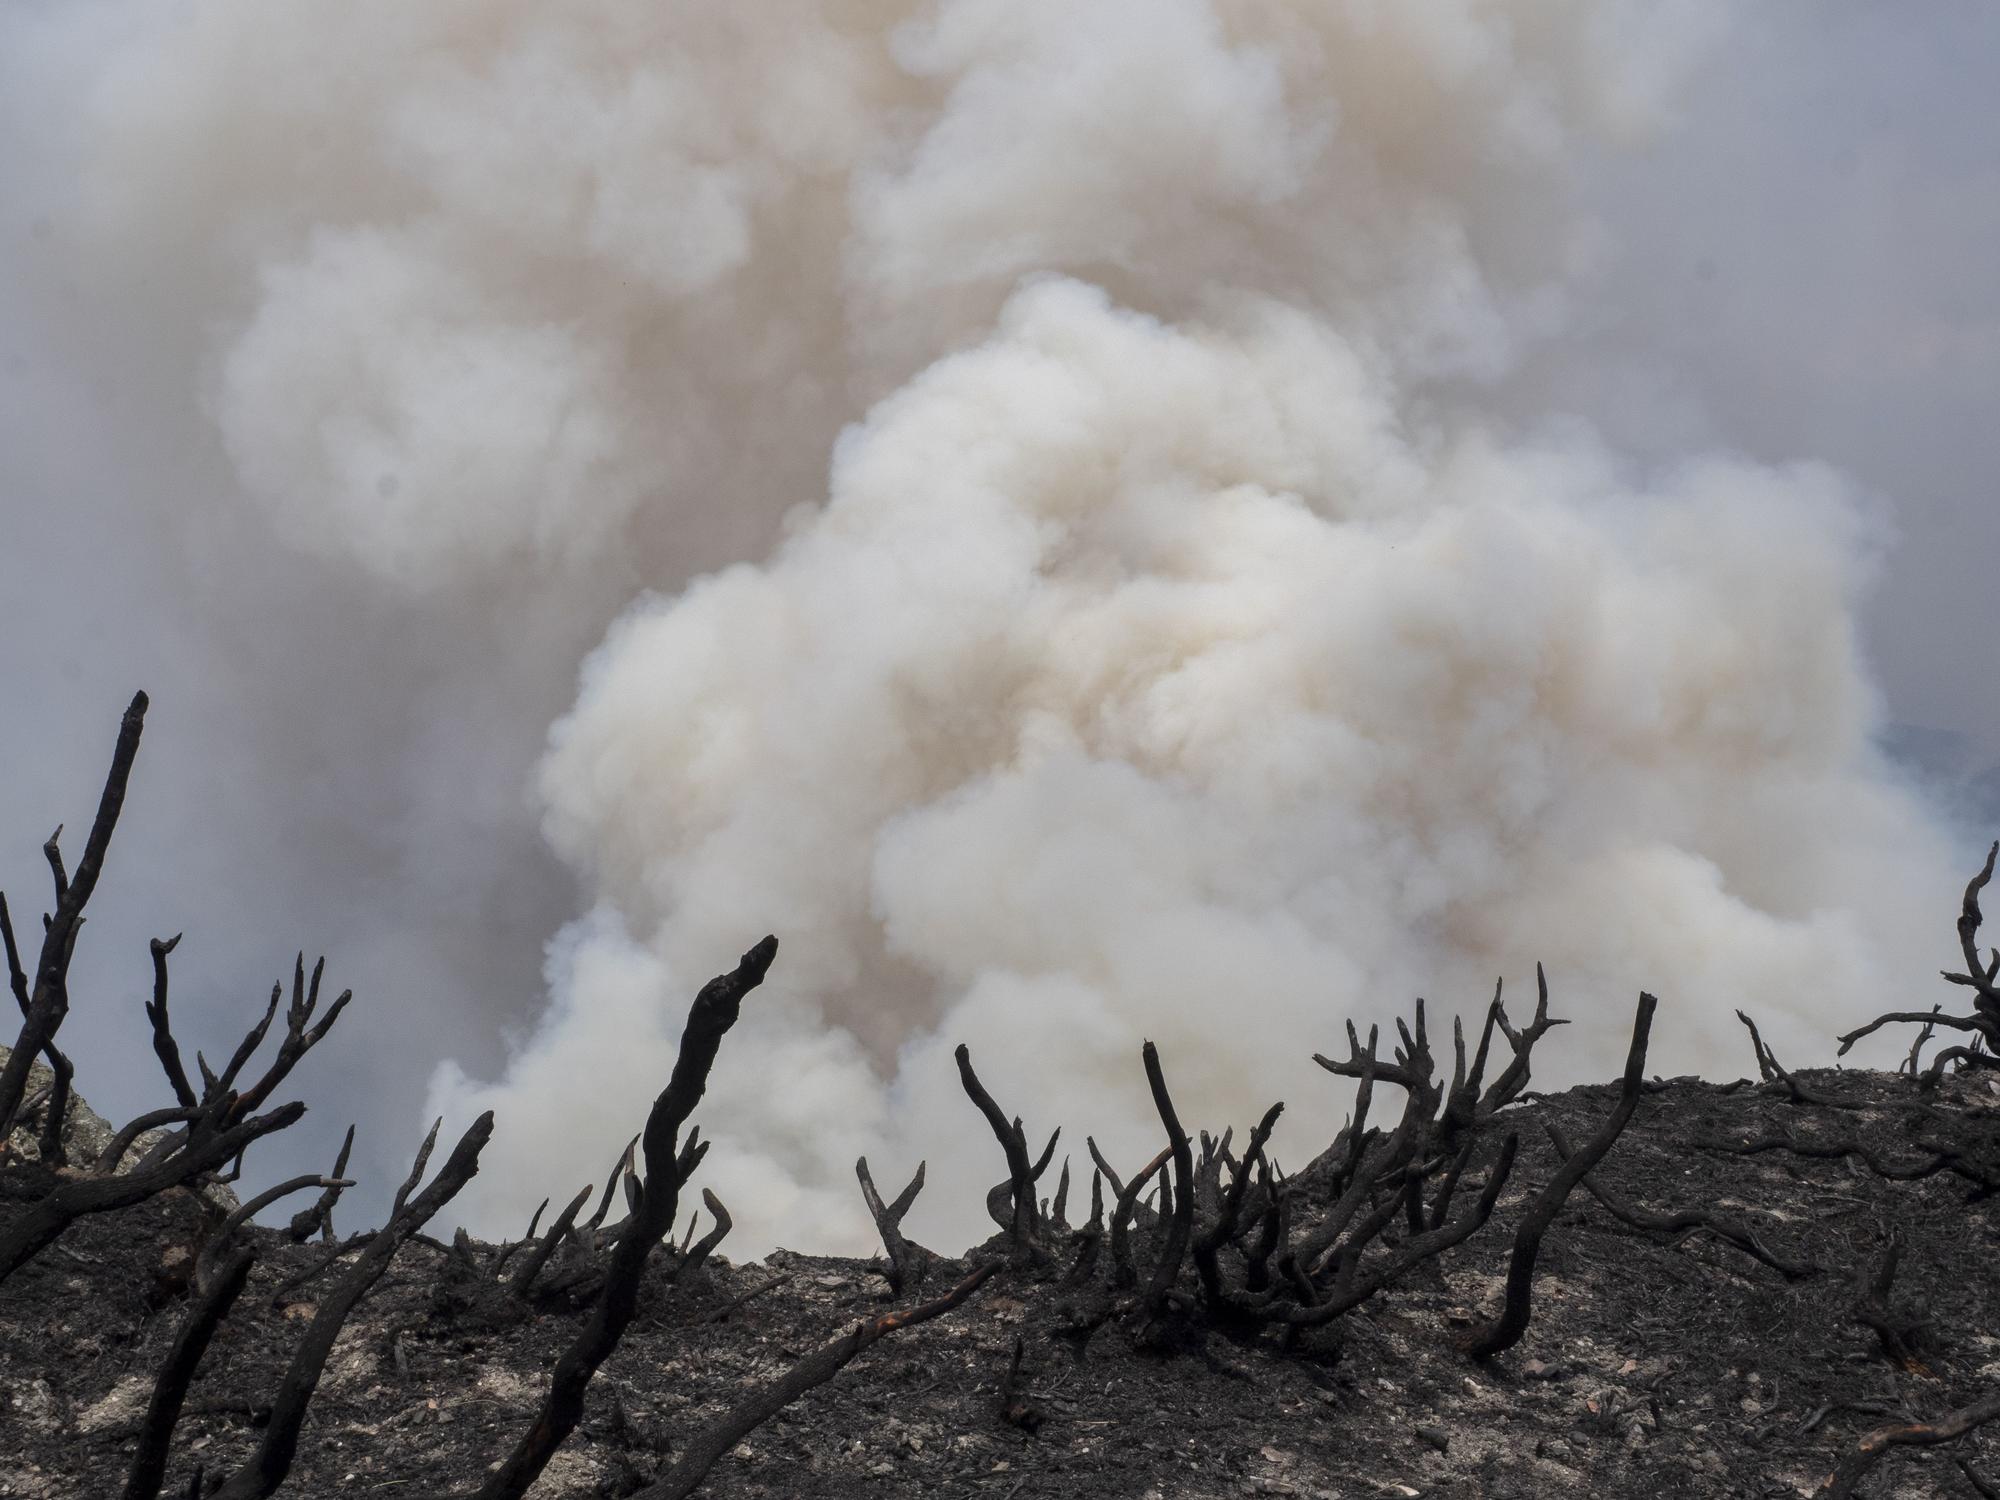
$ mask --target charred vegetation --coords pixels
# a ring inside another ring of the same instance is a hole
[[[871,1494],[960,1482],[965,1493],[1137,1493],[1172,1476],[1190,1493],[1329,1493],[1358,1476],[1389,1492],[1446,1496],[1610,1492],[1641,1477],[1660,1496],[1722,1493],[1755,1480],[1822,1495],[1994,1493],[1975,1448],[1995,1416],[2000,1294],[1989,1271],[2000,1142],[1988,1078],[2000,1032],[2000,951],[1982,961],[1976,939],[1994,855],[1967,887],[1958,927],[1972,1012],[1889,1012],[1841,1039],[1842,1048],[1890,1023],[1921,1028],[1900,1074],[1806,1075],[1784,1067],[1745,1014],[1757,1079],[1723,1086],[1646,1075],[1657,1001],[1640,995],[1620,1080],[1555,1096],[1530,1093],[1535,1048],[1558,1026],[1540,969],[1533,1018],[1517,1027],[1496,988],[1473,1044],[1454,1019],[1450,1075],[1440,1072],[1422,1000],[1389,1040],[1346,1026],[1346,1056],[1314,1060],[1355,1089],[1348,1123],[1280,1167],[1284,1103],[1212,1134],[1175,1105],[1171,1057],[1139,1048],[1160,1145],[1126,1174],[1089,1140],[1089,1210],[1071,1215],[1072,1164],[1054,1127],[1040,1150],[961,1045],[959,1079],[1006,1172],[985,1196],[996,1234],[959,1257],[922,1247],[903,1232],[927,1166],[886,1201],[864,1156],[855,1175],[883,1253],[868,1264],[774,1253],[764,1267],[728,1264],[729,1208],[695,1180],[710,1146],[693,1122],[716,1057],[779,952],[767,936],[694,997],[671,1074],[607,1176],[545,1200],[519,1239],[497,1247],[423,1232],[477,1171],[494,1119],[473,1121],[426,1184],[434,1125],[382,1225],[340,1239],[333,1227],[355,1134],[349,1125],[327,1172],[292,1178],[240,1203],[229,1189],[256,1143],[301,1121],[303,1103],[271,1102],[348,1009],[302,956],[218,1068],[197,1050],[191,1076],[168,1009],[170,939],[154,941],[145,1017],[169,1102],[86,1139],[62,1031],[78,934],[111,845],[144,726],[144,694],[127,711],[84,852],[71,872],[55,836],[44,847],[54,896],[31,967],[2,899],[0,931],[21,1026],[0,1086],[0,1360],[16,1393],[4,1420],[30,1468],[0,1474],[0,1492],[257,1497],[368,1486],[485,1500],[534,1494]],[[318,1195],[279,1229],[254,1216],[306,1191]],[[1143,1432],[1158,1451],[1117,1453],[1105,1427]],[[1970,1037],[1921,1061],[1938,1027]]]

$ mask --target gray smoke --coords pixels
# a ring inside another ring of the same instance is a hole
[[[557,10],[484,0],[418,7],[348,2],[21,13],[19,256],[21,513],[47,537],[8,572],[22,620],[0,681],[63,714],[18,730],[42,770],[6,791],[20,855],[53,809],[82,808],[123,686],[142,672],[161,701],[107,926],[189,927],[190,1023],[223,1030],[298,943],[326,950],[363,995],[320,1079],[415,1118],[418,1093],[453,1117],[492,1106],[501,1124],[465,1213],[492,1234],[615,1155],[664,1077],[688,995],[767,927],[786,947],[719,1066],[702,1119],[743,1244],[865,1245],[851,1163],[933,1167],[923,1234],[962,1242],[996,1162],[949,1063],[964,1040],[1007,1107],[1133,1157],[1150,1137],[1137,1046],[1158,1040],[1187,1117],[1237,1121],[1284,1096],[1295,1142],[1323,1139],[1345,1104],[1307,1054],[1422,993],[1454,1010],[1550,965],[1567,1077],[1604,1072],[1641,984],[1667,1000],[1661,1068],[1738,1071],[1738,1004],[1801,1057],[1934,969],[1964,851],[1883,760],[1884,712],[1857,638],[1886,511],[1784,428],[1735,427],[1658,383],[1650,319],[1608,320],[1605,297],[1678,255],[1661,234],[1725,231],[1637,192],[1649,156],[1712,138],[1675,113],[1740,46],[1711,5],[1261,3],[839,4],[720,15],[610,0]],[[114,1002],[72,1023],[143,1077],[130,1024],[144,960],[97,949]]]

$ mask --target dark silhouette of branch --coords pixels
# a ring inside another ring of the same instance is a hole
[[[1221,1247],[1235,1238],[1253,1172],[1264,1167],[1264,1148],[1285,1105],[1279,1102],[1272,1105],[1253,1130],[1243,1156],[1235,1165],[1230,1185],[1212,1222],[1194,1242],[1193,1255],[1206,1294],[1211,1301],[1220,1299],[1222,1292],[1218,1254]]]
[[[312,1207],[293,1217],[287,1228],[288,1235],[293,1241],[302,1243],[318,1231],[324,1243],[331,1244],[335,1239],[332,1221],[332,1211],[346,1183],[344,1176],[354,1140],[355,1126],[350,1123],[330,1174],[330,1181],[322,1195]]]
[[[534,1234],[534,1225],[530,1226],[528,1242],[534,1245],[509,1283],[509,1290],[516,1298],[526,1298],[530,1293],[536,1278],[552,1256],[568,1237],[576,1216],[591,1194],[592,1185],[586,1184],[561,1212],[547,1234],[536,1241]]]
[[[1531,1051],[1536,1042],[1553,1027],[1570,1024],[1568,1020],[1548,1017],[1549,991],[1544,967],[1538,962],[1536,967],[1537,1006],[1530,1024],[1518,1033],[1510,1026],[1497,984],[1494,1005],[1497,1024],[1513,1051],[1513,1058],[1480,1100],[1477,1118],[1484,1121],[1521,1095],[1531,1080]]]
[[[240,1114],[255,1108],[287,1077],[300,1059],[324,1038],[352,998],[352,990],[342,991],[314,1024],[325,960],[322,956],[315,964],[308,989],[301,952],[296,958],[291,1002],[287,1008],[286,1031],[274,1060],[262,1077],[243,1092],[237,1108]],[[224,1087],[262,1038],[271,1017],[268,1011],[263,1021],[253,1032],[255,1043],[246,1038],[246,1045],[224,1079]],[[273,1012],[282,991],[274,985],[271,1006]]]
[[[683,1500],[698,1489],[715,1463],[758,1426],[810,1390],[826,1382],[868,1347],[891,1333],[926,1322],[958,1307],[1002,1266],[999,1260],[983,1264],[941,1297],[916,1307],[887,1313],[862,1323],[803,1358],[782,1376],[764,1385],[707,1427],[689,1438],[673,1468],[656,1484],[638,1492],[633,1500]]]
[[[733,1228],[733,1221],[725,1206],[713,1192],[704,1188],[702,1194],[704,1205],[710,1213],[713,1221],[711,1228],[690,1250],[685,1250],[674,1272],[676,1280],[698,1268]]]
[[[1274,1321],[1298,1327],[1322,1325],[1358,1307],[1418,1265],[1465,1241],[1487,1222],[1510,1175],[1518,1149],[1518,1135],[1511,1132],[1505,1137],[1479,1199],[1457,1219],[1441,1224],[1439,1228],[1415,1234],[1363,1272],[1361,1252],[1393,1215],[1396,1204],[1392,1199],[1368,1227],[1356,1234],[1351,1248],[1344,1248],[1332,1290],[1322,1297],[1314,1288],[1315,1300],[1289,1305],[1267,1303],[1246,1308]]]
[[[1167,1296],[1177,1280],[1190,1238],[1195,1204],[1194,1172],[1189,1139],[1180,1123],[1165,1082],[1155,1045],[1149,1040],[1142,1045],[1142,1059],[1157,1112],[1168,1135],[1176,1182],[1172,1216],[1168,1222],[1166,1235],[1146,1293],[1146,1304],[1156,1315],[1164,1308]]]
[[[50,855],[57,879],[58,900],[47,921],[22,1026],[13,1050],[0,1070],[0,1154],[16,1125],[33,1060],[48,1049],[68,1010],[67,974],[85,907],[97,883],[108,847],[123,805],[130,772],[138,750],[149,698],[139,691],[126,710],[83,857],[72,876],[63,876],[59,852]],[[10,985],[20,960],[9,940]]]
[[[1005,1187],[1012,1200],[1006,1225],[1016,1261],[1039,1259],[1045,1254],[1042,1221],[1033,1185],[1052,1159],[1056,1136],[1052,1137],[1039,1165],[1030,1162],[1023,1125],[1019,1117],[1010,1122],[973,1070],[968,1047],[960,1043],[954,1054],[963,1088],[987,1120],[1004,1152],[1010,1177]]]
[[[611,1170],[596,1208],[584,1227],[594,1240],[608,1240],[609,1235],[599,1236],[597,1232],[602,1224],[614,1195],[622,1182],[631,1179],[634,1155],[639,1143],[639,1136],[635,1135],[627,1144]]]
[[[353,1185],[352,1180],[325,1177],[318,1174],[305,1174],[278,1184],[242,1203],[228,1214],[210,1242],[211,1249],[224,1244],[246,1223],[265,1208],[284,1196],[312,1187],[336,1191]]]
[[[1747,1013],[1739,1009],[1735,1015],[1749,1032],[1762,1079],[1767,1085],[1784,1090],[1790,1102],[1837,1109],[1854,1109],[1864,1107],[1855,1101],[1824,1094],[1803,1084],[1779,1062],[1774,1053],[1763,1040],[1755,1023]]]
[[[1594,1172],[1583,1176],[1582,1185],[1615,1217],[1632,1227],[1651,1232],[1672,1234],[1704,1229],[1771,1267],[1791,1281],[1818,1275],[1821,1268],[1809,1262],[1793,1261],[1770,1249],[1746,1220],[1733,1215],[1697,1209],[1666,1212],[1643,1209],[1629,1203],[1604,1184]],[[1567,1160],[1573,1153],[1559,1126],[1553,1120],[1545,1122],[1545,1129],[1561,1160]]]
[[[1129,1233],[1139,1199],[1149,1182],[1163,1170],[1172,1157],[1172,1147],[1162,1149],[1118,1194],[1111,1219],[1109,1238],[1113,1257],[1114,1275],[1117,1285],[1127,1288],[1137,1283],[1137,1274],[1131,1259]]]
[[[678,1134],[702,1096],[722,1038],[736,1022],[743,998],[762,982],[777,952],[777,938],[768,935],[744,955],[736,969],[708,981],[691,1007],[670,1080],[653,1104],[641,1136],[647,1176],[638,1187],[631,1220],[614,1245],[606,1278],[582,1330],[557,1361],[543,1406],[510,1455],[477,1493],[478,1500],[519,1500],[581,1418],[585,1391],[593,1374],[616,1347],[636,1309],[640,1285],[651,1250],[675,1227],[679,1192],[707,1150],[692,1130],[683,1148]]]
[[[2000,1393],[1996,1393],[1927,1423],[1912,1423],[1880,1427],[1867,1433],[1815,1493],[1816,1500],[1852,1500],[1863,1477],[1890,1449],[1900,1446],[1932,1446],[1956,1440],[2000,1416]]]
[[[240,1246],[209,1277],[197,1277],[195,1295],[179,1327],[156,1381],[143,1422],[122,1500],[155,1500],[163,1484],[172,1437],[195,1373],[217,1328],[240,1296],[256,1258],[255,1248]]]
[[[1900,1228],[1891,1227],[1883,1252],[1872,1270],[1862,1270],[1857,1277],[1855,1297],[1851,1307],[1852,1318],[1875,1333],[1883,1355],[1906,1371],[1921,1371],[1923,1366],[1919,1351],[1929,1319],[1919,1310],[1896,1305],[1893,1300],[1893,1283],[1907,1245]]]
[[[885,1205],[872,1178],[867,1161],[864,1155],[856,1161],[856,1170],[864,1201],[883,1241],[888,1262],[884,1273],[893,1295],[901,1295],[905,1288],[919,1285],[927,1274],[934,1257],[931,1252],[906,1240],[899,1226],[924,1185],[926,1163],[920,1162],[912,1178],[892,1204]]]
[[[441,1123],[434,1124],[417,1156],[412,1172],[396,1194],[389,1219],[319,1305],[274,1396],[270,1419],[255,1454],[218,1489],[210,1500],[263,1500],[282,1484],[295,1457],[299,1435],[327,1359],[349,1315],[385,1272],[397,1251],[477,1174],[479,1157],[493,1130],[493,1115],[487,1111],[468,1128],[431,1184],[413,1198],[409,1195],[421,1179]]]
[[[305,1105],[295,1102],[221,1129],[217,1125],[235,1099],[226,1093],[206,1108],[190,1127],[190,1134],[174,1152],[155,1165],[142,1164],[130,1174],[63,1179],[51,1192],[27,1205],[0,1229],[0,1282],[54,1240],[77,1218],[127,1207],[173,1187],[183,1185],[233,1159],[257,1139],[294,1124],[305,1112]]]
[[[179,1103],[192,1109],[200,1103],[187,1077],[180,1053],[171,1031],[168,1009],[169,976],[167,959],[181,941],[182,933],[167,940],[153,939],[149,944],[154,973],[153,999],[146,1003],[145,1009],[152,1029],[153,1047]]]
[[[1471,1331],[1462,1342],[1463,1350],[1475,1359],[1486,1359],[1515,1345],[1526,1330],[1530,1318],[1533,1275],[1541,1241],[1572,1190],[1608,1152],[1636,1110],[1644,1081],[1644,1064],[1656,1000],[1651,994],[1641,993],[1618,1102],[1600,1130],[1561,1165],[1549,1183],[1535,1199],[1518,1228],[1509,1267],[1503,1311],[1496,1321]]]
[[[1939,1026],[1975,1034],[1975,1046],[1943,1049],[1918,1078],[1924,1086],[1935,1086],[1949,1066],[2000,1068],[2000,1002],[2000,949],[1993,950],[1984,961],[1979,954],[1978,932],[1982,922],[1980,894],[1993,877],[2000,841],[1994,842],[1980,870],[1970,879],[1963,894],[1956,930],[1965,965],[1964,972],[1942,971],[1942,977],[1949,983],[1974,990],[1973,1014],[1963,1016],[1903,1011],[1888,1012],[1840,1037],[1838,1055],[1845,1055],[1855,1042],[1890,1024],[1916,1024],[1925,1028],[1924,1036]],[[1914,1048],[1910,1068],[1915,1073]]]

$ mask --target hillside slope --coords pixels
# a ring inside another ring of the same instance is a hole
[[[1544,1126],[1582,1140],[1611,1109],[1611,1085],[1525,1098],[1480,1128],[1520,1133],[1521,1161],[1484,1229],[1322,1332],[1204,1332],[1170,1353],[1140,1347],[1116,1319],[1095,1328],[1062,1270],[1003,1269],[954,1311],[883,1341],[750,1435],[709,1475],[704,1495],[751,1496],[1423,1496],[1449,1500],[1810,1494],[1869,1429],[1959,1408],[2000,1386],[2000,1305],[1995,1208],[1950,1171],[1893,1182],[1857,1157],[1720,1150],[1771,1135],[1860,1147],[1892,1170],[1928,1161],[1940,1127],[1991,1153],[1997,1099],[1983,1076],[1948,1078],[1935,1094],[1886,1073],[1807,1073],[1799,1081],[1844,1107],[1793,1103],[1780,1085],[1654,1084],[1595,1179],[1628,1202],[1657,1210],[1728,1209],[1748,1220],[1773,1259],[1819,1268],[1791,1279],[1713,1234],[1630,1228],[1579,1187],[1544,1244],[1526,1339],[1486,1364],[1459,1354],[1453,1340],[1498,1302],[1514,1225],[1557,1163]],[[284,1494],[444,1495],[477,1484],[521,1432],[582,1314],[567,1296],[512,1310],[482,1293],[447,1246],[409,1243],[334,1346]],[[215,1225],[219,1210],[181,1191],[82,1222],[0,1287],[0,1496],[47,1497],[119,1493],[146,1401],[180,1313],[171,1264]],[[777,1253],[756,1264],[712,1258],[677,1284],[671,1252],[650,1268],[635,1323],[589,1390],[583,1425],[530,1493],[555,1498],[631,1494],[657,1478],[693,1431],[811,1349],[889,1304],[880,1263]],[[223,1475],[245,1460],[325,1275],[287,1292],[280,1287],[327,1252],[257,1229],[260,1263],[202,1363],[176,1438],[167,1493],[184,1493],[194,1464]],[[2000,1424],[1948,1447],[1898,1450],[1869,1472],[1864,1495],[1973,1497],[2000,1472]],[[1898,1324],[1920,1325],[1900,1363],[1853,1314],[1894,1230],[1908,1246],[1886,1299]],[[1012,1421],[1003,1414],[1003,1389],[1017,1337],[1023,1348]],[[934,1272],[933,1293],[976,1257]],[[1160,1224],[1142,1213],[1140,1255]]]

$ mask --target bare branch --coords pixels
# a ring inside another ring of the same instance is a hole
[[[864,1350],[892,1332],[926,1322],[958,1307],[1001,1267],[995,1260],[979,1267],[940,1298],[917,1307],[888,1313],[862,1323],[800,1360],[786,1374],[766,1384],[687,1441],[675,1465],[660,1482],[639,1492],[634,1500],[684,1500],[698,1489],[715,1463],[766,1420],[810,1390],[826,1382]]]
[[[237,1248],[230,1258],[197,1283],[197,1292],[182,1320],[155,1384],[138,1438],[137,1449],[121,1500],[155,1500],[163,1483],[172,1436],[195,1373],[217,1328],[240,1296],[256,1258],[255,1248],[247,1245]]]
[[[30,993],[30,1002],[18,1040],[0,1073],[0,1141],[5,1141],[14,1128],[32,1063],[54,1037],[68,1010],[67,971],[84,909],[96,885],[123,804],[129,775],[138,750],[148,701],[145,692],[136,693],[123,718],[112,761],[83,857],[74,874],[61,883],[56,909],[49,917]]]
[[[1025,1133],[1019,1119],[1010,1122],[980,1081],[972,1066],[968,1047],[960,1043],[954,1054],[964,1090],[984,1115],[1001,1146],[1009,1168],[1008,1188],[1012,1198],[1010,1236],[1016,1260],[1035,1258],[1042,1254],[1040,1216],[1034,1189],[1037,1172],[1028,1159]],[[1050,1139],[1049,1154],[1053,1153],[1054,1139]]]
[[[509,1284],[509,1291],[518,1298],[525,1298],[530,1294],[536,1277],[569,1234],[576,1216],[591,1194],[592,1185],[586,1184],[561,1212],[547,1234],[540,1239],[515,1273]],[[533,1228],[531,1224],[529,1239],[533,1240]]]
[[[288,1127],[305,1113],[305,1105],[295,1102],[218,1130],[215,1122],[226,1110],[227,1095],[194,1123],[185,1142],[159,1164],[139,1167],[129,1174],[64,1179],[48,1194],[27,1206],[0,1228],[0,1281],[5,1279],[55,1239],[77,1218],[130,1206],[167,1189],[182,1185],[230,1160],[260,1137]]]
[[[1900,1446],[1932,1446],[1953,1441],[2000,1417],[2000,1393],[1996,1393],[1927,1423],[1912,1423],[1881,1427],[1865,1435],[1853,1451],[1844,1458],[1816,1493],[1816,1500],[1851,1500],[1866,1472],[1891,1449]]]
[[[1252,1132],[1243,1156],[1236,1164],[1230,1186],[1223,1198],[1215,1219],[1194,1242],[1193,1254],[1206,1294],[1212,1302],[1222,1295],[1218,1255],[1220,1248],[1235,1237],[1244,1202],[1255,1170],[1264,1167],[1264,1148],[1284,1107],[1281,1101],[1270,1107]]]
[[[1461,1347],[1475,1359],[1486,1359],[1514,1345],[1526,1330],[1530,1318],[1533,1275],[1541,1241],[1571,1191],[1607,1153],[1636,1110],[1644,1081],[1644,1065],[1656,1000],[1651,994],[1641,993],[1619,1099],[1603,1126],[1585,1145],[1566,1160],[1532,1204],[1518,1228],[1509,1268],[1503,1312],[1495,1322],[1469,1332]]]
[[[327,1359],[349,1315],[383,1275],[399,1248],[464,1187],[478,1171],[478,1159],[493,1130],[493,1114],[488,1111],[475,1120],[458,1142],[433,1183],[411,1198],[436,1135],[435,1125],[418,1156],[416,1167],[397,1193],[391,1217],[349,1269],[321,1301],[274,1396],[270,1418],[255,1454],[218,1489],[210,1500],[263,1500],[283,1483],[295,1456],[299,1435]]]
[[[144,1006],[152,1029],[153,1047],[178,1101],[185,1107],[194,1108],[199,1101],[187,1077],[178,1047],[172,1035],[168,1011],[169,977],[167,959],[181,941],[182,933],[167,940],[152,939],[149,945],[154,974],[153,999]]]
[[[1172,1217],[1146,1295],[1146,1302],[1155,1315],[1163,1309],[1167,1296],[1178,1277],[1190,1236],[1195,1195],[1189,1139],[1179,1121],[1166,1085],[1155,1045],[1149,1040],[1143,1043],[1142,1058],[1155,1105],[1168,1136],[1177,1183]]]
[[[927,1274],[934,1257],[931,1252],[907,1240],[901,1233],[901,1222],[923,1187],[926,1165],[921,1160],[912,1178],[892,1204],[885,1205],[871,1176],[866,1157],[862,1156],[856,1162],[856,1171],[865,1203],[883,1241],[888,1262],[884,1273],[893,1294],[900,1295],[906,1287],[920,1284]]]
[[[1642,1209],[1629,1203],[1604,1184],[1595,1173],[1585,1174],[1581,1183],[1615,1217],[1633,1227],[1657,1233],[1678,1233],[1697,1229],[1706,1230],[1776,1270],[1791,1281],[1817,1275],[1820,1268],[1810,1262],[1791,1261],[1768,1248],[1747,1221],[1732,1215],[1697,1209],[1665,1212]],[[1559,1158],[1566,1161],[1573,1153],[1559,1126],[1551,1119],[1544,1126]]]
[[[329,1176],[331,1180],[322,1195],[312,1207],[293,1217],[286,1231],[293,1241],[302,1243],[316,1231],[321,1234],[323,1242],[330,1244],[335,1240],[331,1213],[346,1183],[345,1173],[354,1139],[355,1126],[350,1123]]]
[[[636,1310],[639,1287],[651,1250],[675,1225],[679,1192],[686,1179],[681,1169],[699,1159],[698,1152],[684,1156],[677,1149],[678,1134],[701,1097],[722,1038],[735,1023],[742,999],[762,982],[776,954],[777,939],[769,935],[745,954],[735,969],[708,982],[691,1007],[670,1081],[655,1101],[641,1135],[646,1167],[630,1223],[614,1245],[606,1279],[583,1329],[556,1363],[547,1397],[530,1427],[490,1479],[476,1492],[480,1500],[519,1500],[581,1418],[585,1389],[598,1367],[612,1353]]]

